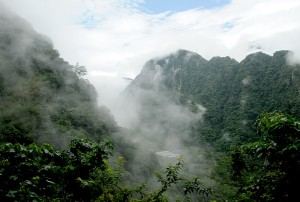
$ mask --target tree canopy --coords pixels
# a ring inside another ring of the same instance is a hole
[[[233,152],[233,179],[239,183],[241,196],[245,197],[254,201],[291,201],[297,198],[299,190],[300,174],[299,175],[300,165],[300,120],[284,114],[276,112],[271,113],[266,113],[261,115],[257,122],[258,132],[260,136],[259,140],[242,146]]]

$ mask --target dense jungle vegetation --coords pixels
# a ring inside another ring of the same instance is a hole
[[[84,77],[86,73],[85,67],[78,64],[71,65],[63,59],[48,38],[35,32],[29,24],[9,11],[2,10],[0,14],[0,184],[0,201],[206,201],[289,201],[298,195],[300,176],[300,129],[299,112],[300,108],[299,83],[300,69],[299,65],[290,65],[285,61],[289,51],[278,51],[272,56],[262,53],[255,53],[248,56],[240,63],[228,57],[215,57],[208,61],[195,53],[181,50],[166,57],[152,60],[146,63],[141,73],[124,91],[123,96],[130,97],[129,102],[139,105],[138,121],[127,129],[119,127],[109,110],[103,106],[99,106],[95,89]],[[164,144],[176,139],[187,154],[170,164],[159,167],[160,157],[152,153],[145,156],[137,144],[128,140],[140,136],[143,143],[142,150],[147,145],[156,144],[155,149],[164,148]],[[150,179],[153,175],[155,183]]]

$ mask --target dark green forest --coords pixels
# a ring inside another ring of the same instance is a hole
[[[203,58],[198,54],[183,50],[181,50],[164,58],[150,60],[144,67],[140,75],[129,85],[125,91],[129,94],[137,94],[135,89],[145,89],[156,91],[166,91],[167,95],[172,97],[177,103],[188,107],[192,110],[197,110],[196,104],[200,104],[206,108],[206,112],[204,115],[204,121],[195,135],[204,139],[217,149],[224,151],[228,150],[231,145],[239,145],[243,143],[257,139],[256,132],[255,122],[259,115],[265,112],[270,112],[277,111],[289,114],[295,117],[299,118],[300,102],[299,92],[300,80],[300,66],[292,66],[287,64],[286,58],[290,51],[281,51],[275,52],[273,56],[260,52],[249,55],[239,63],[233,59],[226,57],[214,57],[208,61]],[[161,75],[159,79],[155,77],[159,72]]]
[[[278,51],[271,56],[260,52],[249,55],[240,62],[228,57],[217,57],[207,60],[197,54],[184,50],[180,50],[163,58],[152,59],[146,63],[141,72],[123,92],[119,101],[124,110],[135,116],[128,128],[120,127],[108,108],[99,104],[95,87],[85,78],[86,68],[79,64],[71,65],[62,58],[49,38],[38,33],[25,21],[11,12],[1,8],[0,19],[0,201],[253,201],[290,201],[297,196],[299,189],[300,171],[300,133],[299,106],[300,65],[288,65],[286,58],[290,51]]]
[[[288,126],[290,121],[280,123],[279,116],[284,120],[291,119],[296,126],[299,118],[299,77],[300,65],[288,65],[287,58],[290,51],[277,51],[271,56],[261,52],[250,54],[240,62],[228,57],[217,57],[207,60],[195,53],[184,50],[180,50],[166,57],[153,59],[147,62],[138,76],[124,91],[123,96],[130,100],[139,104],[142,109],[138,113],[141,120],[136,127],[139,132],[139,125],[151,129],[156,125],[168,132],[162,137],[167,137],[167,142],[178,135],[183,147],[189,148],[195,146],[205,150],[197,152],[189,150],[188,156],[193,156],[189,164],[202,159],[198,156],[204,155],[206,160],[196,165],[203,171],[203,165],[214,168],[205,173],[198,170],[192,173],[202,177],[206,185],[214,187],[214,196],[211,198],[220,201],[228,200],[233,201],[286,201],[290,193],[283,197],[283,188],[270,187],[263,189],[266,185],[254,186],[254,179],[259,179],[262,175],[260,166],[265,166],[261,162],[263,157],[266,163],[267,156],[251,153],[249,148],[246,152],[243,148],[248,147],[254,149],[254,145],[259,141],[267,141],[264,146],[270,149],[268,144],[276,140],[269,140],[260,126],[264,124],[277,134],[281,130],[278,124],[282,124],[298,135],[290,137],[293,141],[293,148],[297,154],[298,147],[299,129]],[[165,109],[170,105],[177,105],[188,109],[199,117],[191,120],[189,124],[190,130],[185,127],[182,133],[181,126],[178,122],[165,127],[166,123],[170,123],[171,116],[181,116],[182,112],[178,113],[174,109],[168,117]],[[282,183],[280,177],[266,168],[265,172],[270,172],[276,180],[272,182],[269,178],[267,184]],[[242,155],[247,164],[237,166],[235,160],[241,161]],[[258,189],[252,188],[253,193],[247,189],[247,182]],[[168,136],[169,132],[174,134],[174,129],[180,132],[174,136]],[[297,160],[293,159],[294,163],[293,169],[298,168]],[[241,177],[245,181],[241,184],[237,184]],[[242,172],[238,179],[236,177],[236,172]],[[281,198],[271,195],[278,192]],[[268,195],[267,192],[273,192],[264,199],[263,194]],[[293,181],[292,185],[297,187],[297,183]],[[276,172],[285,172],[280,168]],[[206,177],[213,179],[213,184]],[[297,175],[293,175],[295,179],[299,179]],[[243,168],[243,172],[237,170]]]
[[[93,86],[86,80],[82,78],[84,71],[78,71],[86,68],[77,64],[73,66],[69,64],[60,57],[58,51],[54,49],[52,44],[49,39],[35,32],[29,24],[15,15],[10,13],[6,16],[1,14],[0,23],[1,27],[0,32],[0,60],[1,64],[0,81],[0,106],[1,112],[0,119],[1,123],[0,130],[1,135],[0,138],[2,142],[23,143],[30,143],[34,141],[41,143],[47,142],[57,147],[66,148],[71,139],[78,137],[88,137],[99,138],[116,130],[117,126],[109,110],[104,107],[97,107],[97,94]]]

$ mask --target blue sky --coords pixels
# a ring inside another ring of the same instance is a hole
[[[157,14],[166,12],[170,12],[174,14],[174,13],[181,12],[191,9],[210,9],[214,8],[221,7],[230,3],[230,0],[145,0],[140,3],[134,4],[139,10],[145,13],[152,14]],[[99,17],[93,15],[93,13],[88,10],[86,10],[86,11],[82,13],[78,22],[84,26],[85,28],[92,29],[97,27],[97,25],[104,19],[99,19]],[[226,31],[234,26],[233,25],[233,24],[228,25],[226,24],[224,28]],[[128,1],[124,1],[127,2],[128,4]]]
[[[230,0],[145,0],[145,2],[140,5],[140,9],[147,12],[152,13],[159,13],[167,11],[176,12],[178,12],[196,8],[203,8],[207,9],[212,8],[224,6],[230,2]]]
[[[29,0],[0,0],[20,16],[30,22],[37,31],[51,38],[55,47],[70,64],[78,63],[87,67],[88,71],[88,78],[95,86],[101,96],[101,103],[111,107],[115,98],[129,83],[122,78],[134,78],[140,71],[147,60],[169,54],[179,49],[184,49],[196,52],[208,60],[214,56],[230,56],[240,62],[247,54],[257,51],[263,51],[271,54],[278,50],[291,50],[295,52],[294,61],[300,63],[300,44],[298,43],[300,34],[300,0],[155,0]],[[223,9],[213,9],[219,7]]]

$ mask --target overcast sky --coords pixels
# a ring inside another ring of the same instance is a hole
[[[146,61],[154,57],[162,56],[180,49],[185,49],[196,52],[208,60],[214,56],[230,56],[239,61],[251,52],[262,51],[272,55],[274,51],[284,49],[293,50],[296,56],[300,59],[300,0],[167,0],[37,0],[0,0],[4,4],[17,14],[31,23],[35,30],[50,37],[63,58],[72,64],[78,63],[85,66],[88,70],[88,78],[95,86],[99,92],[99,98],[102,103],[109,106],[112,99],[124,89],[128,83],[123,77],[133,78],[140,72],[143,65]]]

